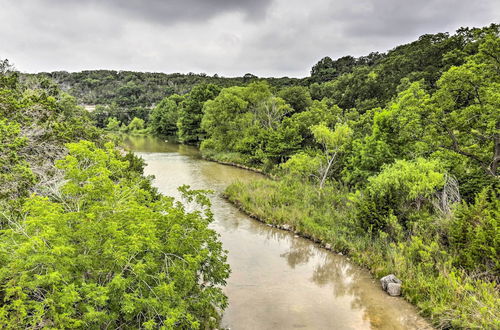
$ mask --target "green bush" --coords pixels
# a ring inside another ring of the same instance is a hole
[[[358,217],[361,227],[374,233],[376,233],[380,230],[386,231],[387,220],[390,215],[396,216],[404,227],[409,228],[409,221],[412,213],[421,211],[431,206],[430,202],[435,192],[444,186],[445,178],[437,161],[419,158],[413,161],[398,160],[394,163],[384,167],[382,171],[376,176],[370,177],[368,184],[362,193],[357,194],[357,203]]]
[[[499,189],[490,187],[485,189],[477,195],[475,202],[470,204],[464,202],[457,209],[451,223],[449,236],[451,247],[456,255],[454,264],[465,269],[470,272],[481,273],[484,278],[490,277],[498,282],[500,278],[500,198]]]

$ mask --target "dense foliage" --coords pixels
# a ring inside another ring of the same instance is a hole
[[[88,112],[74,104],[76,99],[60,91],[51,81],[34,79],[22,82],[6,61],[1,61],[0,74],[0,327],[10,329],[37,328],[100,328],[147,329],[216,328],[221,312],[228,304],[221,288],[229,274],[229,267],[216,232],[207,227],[212,220],[209,201],[204,192],[180,188],[193,211],[188,211],[182,203],[161,195],[151,185],[151,180],[142,175],[143,161],[130,153],[124,154],[111,143],[104,133],[91,124]],[[123,130],[138,131],[144,129],[144,120],[135,117]],[[108,130],[119,128],[118,119],[108,121]]]

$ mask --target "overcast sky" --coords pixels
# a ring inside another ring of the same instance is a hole
[[[462,26],[481,27],[500,20],[500,0],[250,0],[0,0],[0,59],[7,58],[22,72],[54,71],[58,70],[77,71],[92,69],[105,69],[185,73],[189,72],[237,76],[248,72],[261,76],[307,76],[312,65],[325,56],[336,58],[346,55],[360,56],[375,51],[383,52],[400,44],[412,41],[425,33],[452,32]]]

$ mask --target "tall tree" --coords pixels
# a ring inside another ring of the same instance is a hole
[[[220,93],[220,87],[213,84],[202,84],[194,87],[181,103],[179,110],[178,124],[178,135],[181,142],[192,144],[199,144],[205,136],[205,131],[201,127],[201,123],[203,116],[203,106],[206,101],[213,99]]]
[[[179,117],[179,104],[183,101],[184,97],[176,94],[163,99],[152,111],[150,115],[150,126],[155,134],[163,135],[168,136],[172,136],[177,134],[177,124]]]
[[[337,156],[344,150],[346,143],[351,139],[352,131],[347,124],[337,124],[333,131],[321,123],[320,125],[311,126],[311,130],[317,143],[322,144],[326,162],[322,167],[320,185],[318,186],[322,189],[325,183],[330,170],[337,159]]]

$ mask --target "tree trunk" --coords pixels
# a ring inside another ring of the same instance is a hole
[[[496,174],[500,160],[500,137],[495,137],[494,140],[494,151],[493,160],[490,167],[490,171],[493,176],[494,176],[498,175]]]
[[[334,153],[332,157],[328,163],[327,167],[324,173],[320,183],[320,189],[322,189],[326,180],[326,178],[331,167],[334,161],[337,154],[338,153]]]

